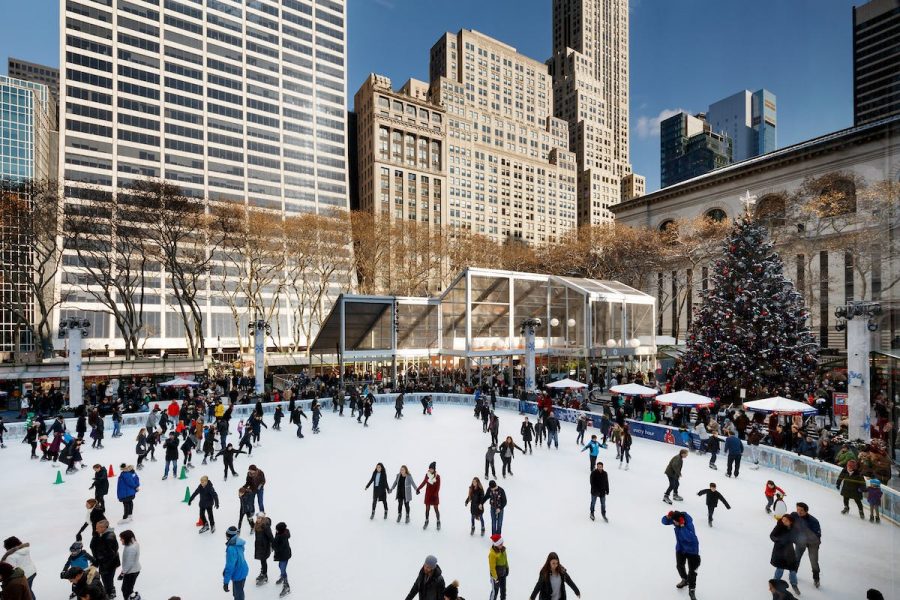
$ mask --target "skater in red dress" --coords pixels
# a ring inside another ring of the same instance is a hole
[[[429,522],[429,517],[431,509],[433,506],[437,522],[437,529],[440,530],[441,525],[440,520],[439,505],[440,475],[436,473],[436,462],[431,462],[425,477],[416,490],[417,495],[424,485],[425,489],[425,501],[426,517],[423,529],[427,529]]]

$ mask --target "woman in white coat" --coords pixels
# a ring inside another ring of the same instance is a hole
[[[34,580],[36,576],[36,567],[30,555],[30,544],[21,542],[18,537],[12,536],[5,539],[3,543],[5,552],[0,560],[0,562],[5,562],[22,569],[28,582],[32,598],[34,600],[35,596],[33,590]]]

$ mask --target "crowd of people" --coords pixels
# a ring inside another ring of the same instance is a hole
[[[121,524],[130,523],[141,488],[139,473],[147,462],[155,462],[158,445],[166,465],[161,478],[177,480],[201,453],[204,466],[221,458],[225,477],[237,475],[233,459],[240,454],[251,455],[267,425],[260,396],[245,422],[234,417],[236,402],[252,398],[234,382],[205,381],[180,400],[153,402],[135,439],[135,466],[123,461],[116,483],[116,498],[122,506]],[[629,469],[632,445],[629,418],[654,419],[683,427],[701,440],[694,452],[709,456],[709,468],[716,469],[720,432],[727,461],[726,477],[739,477],[745,442],[758,466],[753,447],[767,440],[776,446],[780,435],[805,444],[809,423],[820,424],[817,418],[789,424],[749,416],[738,410],[713,412],[703,409],[692,415],[670,412],[641,398],[621,397],[602,403],[600,428],[584,442],[589,422],[583,417],[576,424],[577,442],[589,460],[590,519],[594,521],[598,499],[601,519],[608,523],[606,499],[610,491],[609,477],[599,453],[610,441],[614,442],[619,469]],[[502,530],[508,496],[497,480],[495,456],[501,457],[501,478],[512,477],[515,454],[528,455],[546,442],[548,451],[559,448],[560,422],[553,409],[559,404],[547,393],[539,395],[535,420],[524,414],[518,427],[522,446],[509,435],[501,440],[497,400],[510,391],[496,384],[474,390],[474,414],[488,442],[485,457],[485,486],[477,476],[470,481],[465,500],[471,515],[470,535],[486,534],[484,511],[490,513],[491,531],[487,565],[492,600],[505,599],[509,562]],[[84,521],[69,549],[61,576],[72,584],[72,598],[95,600],[116,597],[116,572],[122,596],[127,600],[140,598],[135,590],[140,572],[140,546],[132,530],[113,532],[108,517],[109,472],[96,463]],[[223,589],[241,600],[250,569],[245,556],[246,542],[240,533],[246,517],[253,540],[253,558],[260,562],[256,585],[268,583],[268,560],[278,562],[280,597],[291,593],[286,567],[291,557],[290,532],[283,521],[274,526],[264,507],[266,476],[258,466],[250,465],[237,497],[239,521],[226,529]],[[771,533],[774,574],[768,585],[774,598],[787,600],[799,594],[797,573],[802,557],[808,554],[815,587],[820,585],[818,554],[822,528],[805,503],[797,502],[795,512],[787,513],[784,490],[770,481],[765,490],[766,509],[778,519]],[[23,441],[31,446],[31,459],[65,463],[68,473],[86,467],[80,449],[87,436],[100,449],[106,436],[102,410],[97,405],[78,409],[73,432],[61,415],[50,419],[39,413],[29,421]],[[348,386],[346,395],[338,392],[336,379],[308,378],[265,398],[277,403],[271,429],[280,430],[285,415],[302,439],[302,421],[309,418],[297,402],[312,391],[312,431],[319,434],[322,411],[319,394],[333,396],[332,411],[343,416],[345,401],[359,424],[368,426],[379,389],[375,383]],[[378,462],[364,488],[372,488],[371,520],[381,504],[385,520],[389,517],[388,495],[395,495],[398,522],[410,522],[410,502],[424,491],[424,529],[428,529],[433,511],[436,530],[441,530],[440,500],[441,477],[433,461],[420,482],[404,464],[391,479],[385,465]],[[870,448],[856,454],[848,445],[831,455],[819,455],[829,443],[828,427],[821,422],[815,456],[844,467],[837,482],[847,515],[851,501],[864,519],[863,499],[869,504],[869,521],[880,524],[881,483],[890,477],[889,469],[883,481],[873,476],[881,466]],[[683,510],[668,510],[660,522],[675,529],[678,585],[695,598],[701,554],[692,516]],[[32,599],[37,570],[29,554],[29,544],[14,536],[5,539],[0,571],[4,600],[25,589]],[[435,556],[426,557],[407,599],[444,600],[459,597],[459,583],[446,584]],[[530,597],[551,600],[564,599],[567,585],[578,598],[581,594],[554,552],[549,554]],[[199,506],[199,534],[215,534],[215,515],[221,500],[212,482],[205,475],[185,501]],[[662,500],[668,504],[683,501],[678,488],[689,450],[683,448],[664,468],[668,484]],[[709,527],[719,504],[732,508],[713,482],[697,494],[705,497]],[[115,400],[108,410],[113,422],[111,437],[121,437],[122,406]],[[403,419],[405,393],[423,389],[412,383],[394,400],[395,418]],[[428,395],[422,401],[424,416],[433,414]],[[91,532],[87,549],[81,539],[84,530]],[[237,448],[229,440],[233,428],[236,432]],[[788,585],[781,580],[787,571]]]

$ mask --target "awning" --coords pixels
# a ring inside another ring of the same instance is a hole
[[[614,386],[609,389],[610,392],[623,395],[646,396],[654,396],[659,393],[656,389],[647,387],[636,383],[630,383],[626,384],[622,384]]]

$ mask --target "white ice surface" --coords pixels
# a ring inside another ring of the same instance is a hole
[[[192,470],[188,481],[162,480],[163,452],[140,473],[142,488],[136,499],[134,522],[120,527],[122,507],[115,497],[115,480],[111,480],[108,515],[115,529],[132,528],[141,546],[142,571],[136,585],[144,600],[231,598],[221,588],[226,527],[235,523],[238,512],[237,492],[249,464],[255,463],[267,473],[265,505],[273,522],[286,521],[292,533],[289,572],[294,598],[404,599],[426,554],[437,555],[447,581],[460,580],[461,594],[470,600],[488,597],[488,537],[469,537],[469,510],[463,505],[471,477],[483,475],[484,452],[489,440],[469,408],[437,406],[433,416],[425,417],[411,404],[403,421],[393,420],[393,407],[378,405],[368,428],[326,411],[319,436],[304,422],[305,439],[298,440],[288,423],[281,433],[263,429],[262,446],[236,461],[240,477],[222,481],[221,462]],[[510,600],[528,597],[548,551],[557,551],[586,599],[687,598],[686,590],[675,590],[674,535],[659,519],[671,508],[660,500],[667,481],[662,470],[677,448],[635,438],[630,471],[617,470],[613,445],[600,453],[609,471],[608,525],[589,521],[588,456],[576,447],[574,426],[564,423],[559,450],[543,448],[514,460],[515,477],[498,480],[509,496],[504,529],[511,569],[507,592]],[[707,458],[691,454],[685,462],[681,493],[686,499],[674,506],[694,516],[702,557],[697,592],[699,599],[769,599],[766,581],[771,577],[769,533],[775,521],[764,512],[763,486],[769,477],[788,492],[788,505],[805,500],[822,523],[822,589],[813,589],[808,559],[804,557],[799,576],[803,598],[861,599],[869,587],[879,588],[889,600],[898,597],[899,528],[885,521],[879,526],[840,513],[841,499],[836,492],[798,478],[765,469],[754,471],[745,464],[739,480],[724,478],[722,456],[718,472],[707,468]],[[30,543],[39,573],[34,586],[38,599],[67,599],[69,585],[58,576],[74,536],[83,521],[92,473],[90,468],[65,478],[64,485],[52,485],[56,472],[49,464],[28,460],[28,446],[11,439],[0,453],[0,538],[15,535]],[[413,502],[411,524],[396,524],[396,502],[390,502],[389,519],[369,520],[371,492],[363,490],[376,461],[386,464],[391,482],[401,464],[406,464],[419,483],[432,459],[442,477],[442,531],[422,530],[424,492]],[[186,486],[195,487],[202,474],[209,474],[221,498],[216,534],[198,535],[196,504],[189,508],[182,501]],[[126,429],[122,438],[105,440],[106,449],[84,452],[87,464],[134,463],[135,429]],[[253,582],[260,569],[253,559],[253,538],[246,536],[249,571],[247,599],[278,598],[277,566],[269,561],[270,584],[257,588]],[[717,510],[714,529],[706,525],[704,500],[695,493],[713,480],[734,508]],[[521,446],[518,414],[501,410],[501,435],[511,434]]]

